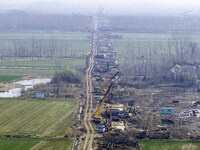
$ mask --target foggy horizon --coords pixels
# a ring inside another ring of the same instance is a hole
[[[69,0],[66,1],[62,0],[57,1],[55,0],[49,0],[51,1],[45,0],[40,1],[38,0],[22,0],[18,1],[13,0],[9,1],[0,1],[0,8],[1,12],[10,10],[17,9],[28,12],[36,13],[49,14],[77,14],[92,15],[96,13],[99,7],[104,7],[104,15],[159,15],[157,16],[164,15],[200,15],[200,2],[193,0],[189,1],[173,0],[168,1],[160,0],[144,0],[140,1],[134,0],[124,0],[123,2],[119,1],[109,0],[107,3],[106,0],[97,0],[99,1],[85,0],[83,4],[78,0],[73,0],[75,1]]]

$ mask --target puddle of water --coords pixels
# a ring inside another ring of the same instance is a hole
[[[162,123],[156,126],[159,127],[166,127],[173,126],[175,124],[169,123]]]
[[[40,84],[46,84],[50,82],[52,80],[50,79],[33,79],[29,80],[22,80],[14,83],[21,85],[28,86],[34,86]]]
[[[29,80],[23,80],[15,82],[15,84],[21,85],[21,88],[15,88],[5,91],[0,92],[0,97],[4,98],[8,98],[17,97],[21,96],[22,87],[25,91],[32,88],[34,88],[35,85],[42,84],[46,84],[51,82],[51,79],[31,79]]]

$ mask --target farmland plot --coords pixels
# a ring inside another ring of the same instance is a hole
[[[0,134],[22,134],[47,135],[64,135],[67,130],[69,126],[71,126],[76,116],[77,102],[76,100],[35,100],[31,99],[27,100],[15,99],[0,99]]]
[[[164,141],[160,140],[147,140],[145,141],[141,141],[140,147],[141,145],[142,149],[143,150],[163,150],[161,149],[166,150],[199,150],[200,148],[200,143],[197,141],[178,141],[162,140]]]
[[[72,145],[72,140],[65,139],[55,140],[48,140],[37,138],[4,138],[0,139],[0,149],[3,150],[29,150],[48,149],[65,150],[70,150]]]
[[[73,144],[72,140],[69,140],[64,139],[60,140],[43,140],[38,144],[34,147],[33,146],[32,150],[36,150],[40,149],[45,150],[53,149],[54,150],[54,149],[59,150],[71,150],[72,144]]]
[[[4,138],[0,139],[0,149],[3,150],[30,150],[30,149],[41,141],[41,139],[27,139],[21,138],[23,139],[9,138]]]
[[[85,68],[86,64],[85,63],[85,59],[81,58],[70,58],[66,59],[62,59],[60,62],[60,64],[59,69],[57,63],[57,62],[53,60],[43,60],[19,61],[9,61],[1,62],[0,65],[0,75],[9,75],[7,74],[14,76],[51,76],[56,72],[61,72],[66,69],[69,70],[76,70]]]

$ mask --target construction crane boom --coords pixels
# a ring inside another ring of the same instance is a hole
[[[109,80],[105,82],[100,90],[101,93],[105,92],[105,86],[106,88],[111,81],[112,83],[112,80],[120,73],[118,72],[114,74]]]
[[[104,103],[108,97],[109,96],[109,92],[113,84],[111,83],[103,98],[95,113],[94,115],[94,119],[100,119],[101,117],[101,113],[102,107]]]

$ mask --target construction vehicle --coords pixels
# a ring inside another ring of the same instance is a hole
[[[132,113],[124,111],[122,111],[119,113],[119,117],[123,119],[124,119],[128,118],[132,116]]]
[[[98,133],[103,133],[107,130],[106,129],[105,125],[98,125],[97,129]]]
[[[108,83],[111,83],[114,78],[120,73],[118,72],[114,74],[109,80],[105,82],[100,90],[100,94],[101,93],[105,92],[105,88],[110,84]]]
[[[133,114],[138,115],[138,112],[139,106],[135,106],[131,108],[129,108],[129,113]]]
[[[111,88],[113,84],[111,83],[103,98],[100,103],[100,104],[97,109],[93,117],[94,121],[94,122],[99,123],[103,120],[102,119],[101,113],[104,102],[108,99],[109,93]]]

